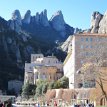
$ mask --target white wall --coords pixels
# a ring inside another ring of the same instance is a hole
[[[74,88],[74,78],[75,68],[74,64],[75,66],[75,37],[73,37],[72,44],[72,52],[69,58],[65,64],[63,68],[64,72],[64,76],[68,77],[69,79],[69,87],[70,89]]]

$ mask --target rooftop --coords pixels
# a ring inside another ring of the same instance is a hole
[[[103,34],[93,33],[79,33],[81,34],[76,34],[73,36],[98,36],[103,37],[107,36],[107,34]]]

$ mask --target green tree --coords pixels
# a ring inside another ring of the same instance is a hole
[[[54,84],[54,88],[57,89],[61,88],[61,83],[58,79]]]
[[[35,93],[36,85],[31,85],[33,84],[25,83],[27,84],[23,85],[22,90],[22,95],[23,97],[28,99],[30,95],[34,95]]]
[[[54,87],[55,82],[53,81],[49,83],[48,88],[49,89],[53,89]]]
[[[68,88],[69,84],[69,79],[67,77],[63,76],[60,80],[59,78],[59,81],[61,85],[60,87],[63,88]]]
[[[47,91],[48,87],[48,83],[44,83],[46,84],[43,84],[42,90],[42,94],[45,94]]]
[[[38,96],[42,95],[42,90],[43,84],[39,84],[41,85],[37,85],[36,92],[36,96]]]

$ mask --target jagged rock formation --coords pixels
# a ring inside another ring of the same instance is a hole
[[[39,23],[39,13],[37,11],[35,18],[35,21],[38,25]]]
[[[55,30],[60,32],[62,36],[65,36],[66,35],[65,28],[65,23],[62,12],[60,11],[56,12],[51,18],[50,21],[52,25]]]
[[[29,24],[30,22],[31,16],[31,12],[32,11],[28,10],[25,15],[23,21],[23,23]]]
[[[19,33],[20,32],[23,30],[27,30],[26,29],[22,29],[26,26],[27,26],[26,28],[31,28],[29,29],[34,32],[37,32],[33,29],[35,28],[36,31],[36,28],[38,32],[39,27],[41,29],[40,27],[42,27],[43,30],[43,28],[45,29],[46,27],[50,29],[47,30],[51,29],[56,30],[54,31],[58,32],[61,37],[59,38],[63,38],[65,39],[69,36],[67,35],[73,34],[74,30],[74,29],[75,28],[71,27],[65,23],[63,15],[61,11],[57,11],[51,18],[48,22],[47,14],[47,10],[45,8],[45,10],[40,13],[39,15],[38,11],[35,16],[31,16],[31,12],[29,9],[26,13],[23,19],[21,17],[20,12],[19,10],[15,10],[12,15],[12,19],[8,21],[8,23],[11,29],[14,30]]]
[[[23,22],[23,23],[28,24],[31,22],[34,23],[43,25],[45,27],[50,26],[48,21],[47,14],[47,10],[45,8],[45,10],[40,13],[39,15],[38,11],[35,16],[31,16],[31,11],[29,10],[27,11],[24,17]]]
[[[21,15],[19,10],[15,10],[12,14],[12,20],[18,21],[16,22],[20,25],[22,25],[21,19]]]
[[[75,28],[74,33],[74,34],[83,32],[83,30],[78,28]]]
[[[15,32],[20,32],[21,31],[21,27],[22,23],[20,12],[19,10],[15,10],[12,14],[12,18],[13,19],[9,20],[9,25],[11,29],[17,31]]]
[[[71,43],[72,39],[72,35],[68,37],[66,41],[62,44],[61,49],[65,52],[69,53],[72,49],[72,41]]]
[[[106,11],[102,19],[99,24],[99,28],[98,33],[107,33],[107,11]]]
[[[49,24],[47,16],[47,10],[45,8],[45,10],[41,12],[39,16],[39,20],[42,25],[46,27],[50,25]]]
[[[106,11],[104,15],[100,14],[102,13],[97,12],[93,12],[92,16],[91,17],[91,33],[101,33],[106,34],[107,32],[107,25],[106,27],[107,23],[107,13]]]
[[[102,18],[103,15],[98,12],[93,12],[91,19],[91,33],[98,33],[99,27],[99,23]]]

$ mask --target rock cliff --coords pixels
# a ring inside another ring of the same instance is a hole
[[[45,8],[45,10],[41,12],[39,16],[39,20],[42,25],[46,27],[50,25],[49,24],[47,16],[47,10]]]
[[[21,30],[22,21],[20,11],[19,10],[15,10],[12,14],[12,16],[11,20],[8,21],[9,25],[11,29],[17,31],[15,32],[20,32]]]
[[[97,12],[93,12],[92,16],[91,17],[91,33],[101,33],[106,34],[107,32],[107,25],[106,27],[107,23],[107,13],[106,11],[104,15],[100,14],[102,13]]]
[[[102,19],[99,24],[99,28],[98,33],[107,33],[107,11],[106,11],[103,17],[102,18]]]
[[[103,16],[102,14],[96,11],[95,13],[94,11],[91,17],[91,33],[98,33],[99,28],[99,24]]]
[[[31,12],[32,11],[28,10],[25,15],[23,21],[23,23],[29,24],[31,19]]]
[[[62,36],[65,36],[66,34],[65,27],[65,23],[62,12],[61,11],[57,11],[51,18],[50,21],[52,25],[53,28],[57,31],[59,31]]]
[[[64,27],[65,23],[62,12],[61,11],[57,11],[51,18],[50,20],[54,29],[58,31],[62,31],[65,30],[65,25]]]
[[[71,43],[72,39],[72,35],[71,34],[63,44],[62,43],[61,49],[65,52],[69,53],[72,49],[72,41]]]
[[[74,28],[69,26],[69,25],[65,23],[63,15],[61,11],[57,11],[54,15],[53,14],[50,20],[48,20],[47,15],[47,11],[46,9],[44,10],[40,13],[37,12],[36,14],[37,15],[31,16],[31,11],[29,10],[26,12],[23,19],[22,18],[19,10],[15,10],[12,14],[12,18],[8,21],[8,24],[12,30],[14,30],[19,33],[20,32],[23,30],[28,30],[26,29],[22,29],[26,27],[24,26],[28,26],[25,28],[30,28],[30,31],[34,31],[34,27],[36,31],[34,32],[38,31],[38,28],[42,27],[44,30],[47,26],[47,28],[52,29],[59,33],[60,36],[62,36],[57,38],[63,38],[65,39],[69,36],[67,35],[73,34],[74,30]]]

